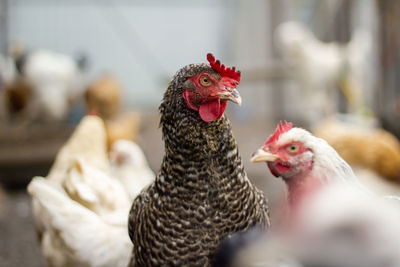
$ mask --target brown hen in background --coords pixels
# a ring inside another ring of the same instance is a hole
[[[121,102],[122,90],[120,85],[116,78],[109,74],[104,74],[88,85],[85,96],[87,108],[90,112],[95,112],[104,119],[109,119],[114,117],[120,112],[121,108]]]
[[[400,182],[400,142],[394,135],[385,130],[377,128],[367,128],[348,123],[342,122],[336,119],[329,119],[318,126],[314,131],[315,135],[326,140],[339,153],[341,157],[351,165],[355,167],[365,168],[374,171],[379,175],[393,181]]]
[[[140,124],[140,115],[136,112],[129,112],[123,113],[121,112],[122,106],[121,100],[123,93],[122,87],[116,78],[109,74],[104,74],[92,82],[88,87],[85,94],[86,106],[89,112],[97,115],[102,118],[105,124],[107,135],[107,147],[110,148],[115,141],[122,139],[137,141]]]

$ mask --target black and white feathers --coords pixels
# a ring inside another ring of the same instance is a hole
[[[204,72],[220,75],[205,63],[183,67],[174,77],[165,93],[160,109],[161,117],[160,123],[165,143],[165,153],[161,167],[155,181],[134,200],[129,219],[129,234],[134,244],[133,256],[130,266],[160,266],[164,265],[179,266],[185,265],[196,266],[209,266],[214,253],[221,239],[230,234],[245,230],[253,225],[269,226],[269,222],[267,201],[263,194],[251,184],[244,169],[228,119],[224,116],[212,122],[204,122],[197,112],[187,107],[182,96],[184,83],[189,77]]]

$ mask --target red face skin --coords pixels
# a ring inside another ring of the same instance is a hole
[[[187,105],[190,109],[198,111],[203,121],[210,122],[219,119],[223,114],[228,100],[232,100],[232,95],[230,95],[234,90],[238,83],[236,80],[226,77],[219,78],[217,75],[205,72],[191,77],[185,82],[184,87],[183,97]]]
[[[289,177],[291,173],[294,175],[296,174],[291,172],[293,172],[294,166],[288,161],[292,158],[300,156],[305,152],[311,150],[306,148],[299,142],[293,142],[277,147],[273,145],[264,146],[264,150],[276,155],[280,157],[273,162],[268,162],[268,166],[272,174],[277,177],[281,176],[285,179]],[[297,169],[302,168],[310,170],[312,169],[312,162],[305,162],[299,165],[301,166],[296,166]]]
[[[320,180],[313,177],[311,173],[313,166],[313,160],[307,157],[303,157],[305,152],[312,150],[306,148],[299,142],[292,142],[278,147],[273,145],[268,145],[263,148],[265,150],[280,157],[272,162],[267,162],[269,168],[272,174],[277,177],[282,177],[288,187],[289,195],[289,202],[292,207],[297,206],[305,196],[307,196],[320,186]]]

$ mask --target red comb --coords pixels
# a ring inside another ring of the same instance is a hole
[[[266,146],[272,144],[276,142],[283,133],[288,132],[291,128],[292,130],[293,124],[290,122],[284,121],[283,123],[280,121],[277,126],[276,130],[275,131],[269,138],[266,142],[265,144]]]
[[[236,71],[236,69],[235,67],[229,68],[231,67],[224,67],[226,66],[219,61],[220,60],[215,60],[215,57],[210,53],[207,54],[207,59],[209,62],[213,70],[214,70],[220,74],[222,78],[223,77],[227,77],[231,78],[235,80],[239,83],[240,81],[241,75],[240,71]]]

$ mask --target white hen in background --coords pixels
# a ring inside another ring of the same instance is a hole
[[[107,173],[90,165],[83,159],[78,157],[73,163],[64,180],[62,186],[69,196],[72,199],[99,215],[104,221],[112,224],[117,223],[117,224],[126,225],[126,217],[129,212],[131,204],[127,191],[122,184]]]
[[[41,243],[41,249],[49,265],[54,267],[69,266],[88,266],[99,267],[116,266],[120,267],[127,266],[133,246],[127,234],[127,227],[126,222],[116,223],[108,223],[96,213],[70,198],[65,192],[46,179],[39,177],[35,177],[28,187],[28,191],[37,202],[36,208],[40,210],[40,221],[44,230],[39,235]]]
[[[42,251],[49,265],[54,267],[75,266],[94,266],[98,267],[115,266],[127,266],[132,249],[132,244],[129,239],[127,225],[131,199],[135,192],[140,191],[145,184],[145,177],[150,177],[150,169],[141,169],[148,165],[143,153],[138,146],[127,141],[122,142],[122,150],[127,152],[119,157],[128,160],[120,162],[121,168],[115,165],[111,168],[107,153],[106,133],[103,121],[98,116],[86,116],[66,143],[60,150],[47,178],[35,177],[28,186],[28,191],[33,199],[33,215],[39,236]],[[138,164],[140,171],[135,172],[134,164]],[[123,163],[134,165],[129,167]],[[119,174],[114,176],[114,172]]]
[[[28,82],[32,85],[34,94],[27,108],[31,120],[59,121],[66,118],[69,108],[70,102],[83,93],[83,87],[81,81],[80,71],[77,62],[72,58],[66,55],[44,50],[40,50],[27,54],[26,59],[22,68],[22,71]]]
[[[292,21],[288,21],[278,26],[275,32],[275,39],[277,47],[282,53],[285,59],[292,63],[299,82],[302,88],[302,92],[301,96],[305,98],[307,106],[303,107],[306,118],[310,124],[321,119],[321,117],[334,114],[338,111],[334,100],[338,98],[337,88],[341,87],[353,111],[363,111],[367,105],[372,103],[373,91],[375,79],[374,70],[371,61],[373,62],[373,52],[372,37],[370,33],[361,29],[355,30],[349,43],[341,44],[334,42],[329,43],[323,42],[317,39],[308,27],[300,22]]]
[[[153,182],[155,178],[155,174],[150,168],[144,153],[140,147],[134,142],[126,140],[118,140],[112,145],[110,153],[111,168],[112,176],[118,178],[128,192],[130,198],[132,201],[143,188]]]
[[[238,249],[232,244],[226,247],[225,256],[232,264],[228,266],[245,267],[257,266],[276,267],[313,267],[317,266],[354,267],[400,267],[400,256],[398,249],[400,242],[400,231],[397,225],[400,219],[399,204],[398,200],[392,200],[371,195],[364,192],[354,187],[345,187],[340,184],[330,184],[308,198],[301,206],[296,214],[264,235],[257,235],[252,237],[252,233],[244,233],[242,238],[237,240],[242,243],[246,235],[253,238],[253,243],[249,239],[246,245]]]

